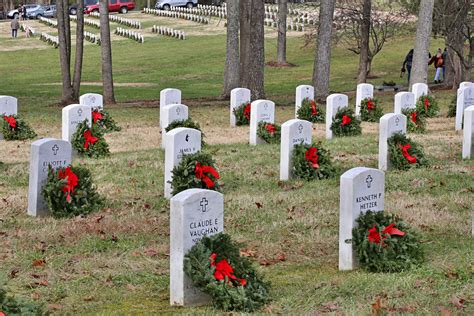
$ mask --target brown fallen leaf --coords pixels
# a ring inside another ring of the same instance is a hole
[[[38,301],[40,298],[40,294],[36,292],[33,292],[31,295],[31,299],[35,301]]]
[[[451,311],[447,308],[443,306],[442,306],[438,308],[439,311],[441,316],[450,316],[452,315]]]
[[[46,263],[47,262],[43,259],[35,259],[34,261],[33,259],[32,266],[35,267],[43,267]]]
[[[152,248],[150,248],[144,251],[144,252],[146,256],[150,257],[154,257],[158,255],[158,252],[154,249]]]
[[[378,295],[375,302],[371,304],[372,312],[371,310],[371,315],[373,316],[377,315],[382,308],[382,302],[380,297]]]
[[[259,209],[263,207],[263,204],[258,202],[255,202],[255,203],[257,207],[257,209]]]
[[[114,235],[112,235],[111,240],[114,242],[118,242],[118,237]]]
[[[94,220],[96,223],[100,223],[101,220],[105,218],[104,217],[103,215],[98,215],[100,216],[96,216],[95,215]]]
[[[453,304],[456,308],[460,310],[464,308],[465,300],[462,298],[457,297],[456,295],[452,295],[451,300],[451,304]]]
[[[278,260],[281,261],[286,261],[286,255],[283,253],[279,253],[277,257]]]
[[[93,301],[94,297],[93,299],[93,296],[87,296],[82,299],[87,302]]]
[[[131,284],[128,284],[126,285],[127,289],[128,289],[132,291],[133,291],[137,288]]]
[[[16,267],[11,270],[9,275],[12,279],[16,277],[20,270],[18,269],[20,268],[16,268]]]
[[[257,252],[253,250],[247,249],[241,249],[240,251],[240,255],[246,257],[256,257]]]
[[[338,302],[336,301],[330,301],[320,304],[327,310],[331,312],[337,311],[339,309]]]

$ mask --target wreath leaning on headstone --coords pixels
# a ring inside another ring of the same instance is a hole
[[[309,98],[305,98],[302,102],[301,107],[298,109],[297,114],[298,119],[306,120],[311,122],[313,123],[320,122],[324,122],[325,120],[325,112],[323,106],[318,106],[315,100],[310,100]]]
[[[360,120],[355,117],[353,110],[347,107],[343,108],[339,109],[334,118],[331,127],[331,129],[335,136],[352,136],[359,135],[363,132],[360,124]]]
[[[94,109],[92,112],[92,122],[93,124],[98,126],[104,133],[108,133],[121,130],[121,127],[117,125],[115,121],[107,111],[100,109]]]
[[[194,154],[183,156],[181,162],[173,168],[172,173],[173,177],[171,182],[172,194],[175,195],[182,191],[192,188],[208,189],[218,191],[220,190],[220,186],[218,180],[220,176],[215,167],[215,163],[210,154],[201,151]]]
[[[33,138],[37,136],[37,135],[29,125],[24,121],[23,121],[19,115],[4,115],[2,125],[2,133],[5,140],[24,140]]]
[[[87,120],[85,120],[77,125],[77,129],[73,136],[72,141],[72,145],[74,149],[78,151],[79,154],[87,156],[87,157],[96,158],[107,156],[110,154],[108,145],[104,138],[103,134],[97,124],[93,124],[91,128],[89,128]]]
[[[373,98],[366,98],[361,101],[360,110],[361,119],[362,121],[371,122],[379,122],[380,119],[383,115],[383,110],[382,106],[378,100],[379,99]]]
[[[415,109],[406,109],[402,110],[402,112],[407,118],[407,130],[408,132],[419,133],[424,133],[426,130],[426,116],[420,113]]]
[[[331,178],[335,174],[335,169],[332,165],[329,152],[321,146],[321,143],[311,145],[302,143],[294,146],[292,155],[293,167],[293,175],[298,178],[308,180]]]
[[[69,217],[77,216],[83,214],[87,214],[99,210],[103,204],[103,198],[98,194],[95,186],[93,185],[91,173],[87,168],[80,166],[67,166],[69,167],[54,169],[49,166],[47,180],[42,190],[43,196],[52,216],[56,218]]]
[[[205,135],[202,131],[200,127],[199,123],[195,122],[190,118],[189,118],[185,120],[176,120],[171,122],[165,129],[166,133],[174,129],[179,127],[195,129],[201,131],[201,145],[202,147],[206,145],[205,141],[204,140]]]
[[[406,137],[406,135],[402,133],[394,133],[388,140],[390,159],[392,166],[396,169],[403,170],[407,170],[413,167],[419,167],[428,165],[428,161],[425,157],[422,146],[419,144]]]
[[[397,272],[407,270],[414,266],[421,264],[423,260],[423,254],[417,233],[406,223],[399,218],[393,215],[387,214],[383,211],[377,212],[368,211],[360,215],[356,220],[357,225],[352,232],[352,242],[354,250],[360,265],[364,269],[371,272]]]
[[[437,102],[435,98],[429,95],[423,95],[418,98],[416,105],[416,108],[418,113],[427,117],[435,117],[437,116],[439,111],[439,107]]]
[[[256,271],[249,259],[240,255],[239,245],[232,241],[230,236],[224,233],[220,233],[209,237],[206,236],[193,246],[185,256],[184,263],[184,270],[186,274],[192,281],[193,285],[211,297],[213,305],[217,308],[226,311],[254,312],[269,302],[270,300],[269,294],[270,286]]]
[[[239,126],[245,125],[249,125],[250,121],[251,107],[251,103],[249,102],[245,102],[247,103],[242,103],[241,105],[234,108],[233,112],[236,118],[236,125]]]
[[[278,144],[280,143],[281,135],[281,126],[277,124],[270,123],[262,121],[258,123],[257,132],[257,136],[263,139],[266,143],[273,144]]]
[[[7,296],[7,292],[4,289],[0,288],[0,315],[4,316],[17,315],[22,315],[41,316],[49,314],[43,311],[43,306],[39,304],[22,300],[18,300],[18,299],[12,296]]]

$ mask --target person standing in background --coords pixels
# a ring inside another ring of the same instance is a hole
[[[446,63],[448,59],[447,60],[448,56],[448,52],[446,47],[445,46],[442,56],[444,62],[443,63],[442,71],[443,77],[443,81],[446,80],[445,74],[446,72]]]
[[[437,54],[431,58],[428,64],[429,65],[433,64],[436,70],[436,73],[434,79],[434,84],[441,83],[440,77],[444,66],[444,62],[443,55],[441,48],[438,48]],[[444,76],[443,79],[444,81]]]
[[[411,49],[406,56],[402,66],[401,72],[404,73],[405,73],[406,70],[408,73],[408,83],[410,82],[410,78],[412,65],[414,49]]]
[[[16,38],[17,36],[18,30],[20,26],[19,20],[16,18],[14,18],[11,23],[12,38]]]

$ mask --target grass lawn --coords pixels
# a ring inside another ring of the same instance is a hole
[[[182,90],[184,103],[190,106],[190,116],[200,123],[220,172],[225,200],[225,230],[255,252],[255,260],[260,270],[273,285],[273,301],[264,311],[273,313],[296,314],[332,313],[337,314],[371,314],[371,304],[380,298],[385,313],[435,314],[448,311],[454,314],[474,314],[474,244],[471,235],[471,213],[473,209],[474,167],[472,161],[461,161],[461,134],[454,132],[454,118],[446,118],[447,107],[455,93],[451,91],[433,91],[442,109],[439,118],[429,119],[427,133],[409,135],[423,145],[430,162],[430,167],[406,172],[391,171],[386,174],[386,210],[399,215],[422,232],[426,259],[422,266],[413,270],[394,274],[375,274],[357,270],[350,272],[338,272],[339,175],[356,166],[377,167],[378,141],[378,123],[363,123],[363,135],[325,141],[323,124],[314,124],[313,139],[322,142],[331,152],[337,171],[336,178],[311,182],[294,180],[283,184],[279,182],[279,145],[248,146],[248,127],[230,128],[228,122],[228,101],[215,100],[221,91],[223,67],[225,59],[225,34],[222,24],[209,26],[134,13],[128,17],[141,19],[146,27],[144,44],[113,36],[114,75],[118,105],[106,108],[124,129],[106,136],[112,152],[110,157],[98,160],[77,158],[74,162],[91,168],[100,193],[107,198],[106,206],[101,212],[82,218],[57,220],[50,218],[31,218],[26,215],[27,201],[29,150],[31,142],[0,142],[0,254],[0,283],[18,297],[38,301],[54,314],[88,314],[111,315],[172,313],[191,314],[218,314],[211,306],[196,308],[173,308],[169,306],[169,201],[163,198],[164,152],[160,149],[161,139],[157,103],[160,89],[174,87]],[[8,39],[9,24],[0,23],[0,94],[19,98],[19,111],[41,137],[60,137],[61,109],[54,105],[60,98],[58,51],[35,39]],[[291,33],[288,44],[288,60],[298,66],[290,68],[265,68],[266,96],[277,103],[276,120],[280,124],[293,117],[294,90],[297,85],[311,83],[315,47],[304,47],[300,33]],[[413,38],[410,34],[389,42],[373,63],[374,85],[393,80],[401,84],[399,73],[405,54],[412,46]],[[358,57],[341,47],[335,47],[331,66],[331,90],[341,92],[355,90]],[[100,92],[100,47],[86,45],[82,92]],[[150,32],[152,24],[173,26],[190,34],[185,41],[159,36]],[[265,44],[267,61],[276,57],[275,31],[268,30]],[[393,110],[393,93],[376,94],[387,113]],[[431,51],[442,45],[440,40],[432,40]],[[32,266],[38,258],[47,262],[39,267]],[[350,92],[350,104],[355,104],[355,96]],[[48,29],[36,22],[29,22],[40,28]]]

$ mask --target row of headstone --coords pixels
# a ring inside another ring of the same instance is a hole
[[[85,40],[86,40],[92,43],[100,46],[101,44],[100,36],[93,33],[92,32],[84,31],[84,36]]]
[[[39,41],[40,40],[54,47],[54,48],[58,48],[59,44],[59,38],[60,37],[51,35],[45,32],[42,32],[39,37]]]
[[[85,120],[87,120],[90,126],[92,122],[92,111],[99,109],[103,109],[103,99],[102,95],[93,93],[88,93],[80,96],[80,104],[72,104],[67,106],[62,109],[62,138],[63,140],[71,142],[73,136],[77,129],[77,126]]]
[[[111,22],[115,22],[126,26],[134,28],[141,29],[141,23],[140,21],[124,18],[118,15],[113,14],[109,14],[109,19]],[[100,18],[100,13],[98,12],[93,12],[89,13],[89,17]]]
[[[90,26],[95,28],[100,29],[100,22],[92,19],[86,19],[85,17],[84,22],[84,23],[86,26]],[[70,20],[76,22],[77,24],[77,15],[70,15]]]
[[[181,31],[166,27],[154,25],[152,27],[152,33],[156,33],[160,35],[163,35],[176,38],[179,39],[185,40],[185,35],[184,31]]]
[[[52,20],[54,19],[46,18],[41,16],[38,18],[39,22],[51,27],[56,28],[58,27],[58,23],[57,20]]]
[[[138,42],[139,43],[144,43],[144,35],[138,32],[119,27],[115,30],[114,34],[131,39]]]
[[[173,11],[168,11],[153,9],[148,8],[144,8],[144,13],[149,14],[166,17],[183,19],[203,24],[209,24],[211,20],[210,21],[210,17],[202,16],[203,15],[190,14]]]

